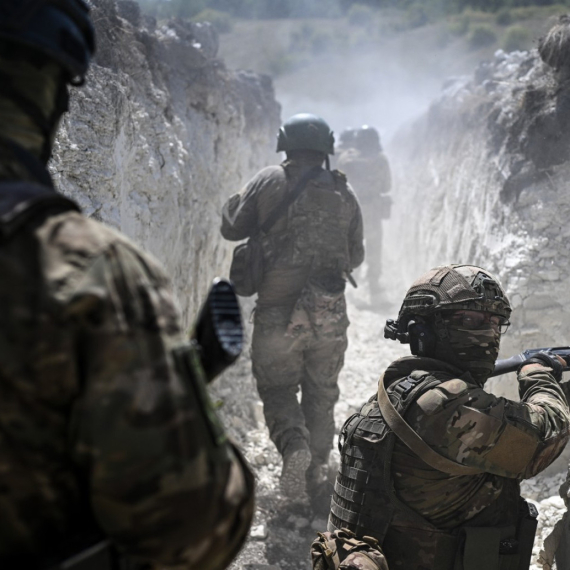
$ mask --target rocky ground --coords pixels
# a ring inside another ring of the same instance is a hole
[[[257,482],[257,506],[255,518],[247,544],[230,570],[310,570],[309,547],[317,532],[326,530],[326,516],[328,501],[323,501],[319,513],[306,506],[290,506],[279,493],[279,476],[281,469],[281,459],[269,437],[264,421],[262,407],[251,379],[249,358],[242,358],[238,366],[225,376],[215,388],[215,396],[223,403],[222,413],[230,430],[239,442],[256,474]],[[383,339],[382,331],[385,319],[396,315],[397,308],[387,303],[383,309],[374,312],[356,295],[359,291],[349,291],[349,316],[352,324],[349,330],[349,348],[346,355],[346,363],[340,378],[341,398],[335,410],[338,428],[375,390],[379,372],[394,359],[407,353],[407,348]],[[543,541],[563,512],[564,504],[558,495],[558,489],[565,476],[564,472],[551,477],[538,477],[523,483],[523,495],[534,502],[540,511],[539,532],[536,542],[533,561],[537,560]],[[335,471],[338,455],[336,451],[331,456],[331,473]],[[252,304],[248,301],[245,311],[247,317]],[[533,565],[531,570],[542,570],[542,566]]]

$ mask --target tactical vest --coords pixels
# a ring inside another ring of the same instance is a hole
[[[373,396],[359,412],[349,417],[342,428],[339,443],[341,462],[334,488],[328,526],[330,532],[343,528],[353,531],[358,537],[371,536],[379,541],[386,556],[389,566],[431,570],[529,570],[536,525],[536,509],[521,498],[518,491],[518,482],[510,480],[498,499],[465,524],[450,531],[439,529],[410,507],[399,500],[394,489],[391,466],[393,451],[397,436],[388,425],[379,408],[377,396]],[[387,388],[390,400],[402,418],[411,405],[424,393],[442,383],[427,372],[417,371],[408,376],[395,381]],[[513,513],[513,524],[502,527],[492,527],[484,525],[490,509]],[[418,562],[416,544],[428,544],[428,560],[423,559],[425,566]]]
[[[312,265],[313,273],[324,272],[341,272],[349,269],[350,259],[349,245],[350,241],[350,229],[355,207],[355,200],[348,189],[345,176],[337,171],[323,171],[319,177],[310,181],[302,193],[290,207],[287,227],[288,243],[288,262],[295,266],[303,266]]]

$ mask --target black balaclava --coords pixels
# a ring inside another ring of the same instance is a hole
[[[436,335],[434,357],[454,365],[464,371],[469,372],[479,385],[483,385],[493,371],[499,352],[501,334],[493,329],[488,322],[483,328],[472,330],[463,328],[459,326],[446,323],[440,314],[436,314],[433,325]]]

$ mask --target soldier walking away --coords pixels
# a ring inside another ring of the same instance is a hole
[[[307,483],[312,488],[323,481],[335,430],[333,413],[339,394],[337,382],[347,344],[348,321],[344,293],[346,275],[364,260],[361,211],[353,192],[342,173],[328,170],[328,155],[334,152],[334,136],[324,119],[311,114],[298,114],[286,121],[278,132],[277,151],[285,151],[287,158],[281,165],[264,168],[240,192],[229,199],[223,210],[222,234],[226,239],[237,240],[257,236],[261,244],[263,259],[263,273],[258,292],[252,343],[252,365],[271,438],[283,457],[281,487],[284,494],[292,499],[302,497]],[[301,403],[296,399],[300,386],[302,393]],[[273,217],[271,228],[266,222]]]
[[[391,188],[391,175],[388,160],[383,152],[378,131],[372,127],[365,125],[358,129],[348,129],[341,134],[338,168],[346,174],[355,191],[363,210],[364,226],[364,232],[367,254],[366,258],[367,274],[371,304],[376,305],[384,301],[380,285],[382,254],[382,227],[381,220],[390,218],[391,199],[388,195]]]
[[[346,527],[360,539],[366,535],[378,540],[390,567],[438,570],[526,569],[530,566],[537,514],[536,509],[520,497],[520,480],[537,475],[555,460],[569,440],[570,410],[560,383],[564,361],[551,353],[542,352],[523,364],[518,372],[520,403],[500,398],[483,390],[497,358],[501,336],[508,328],[511,305],[496,278],[482,268],[465,265],[450,265],[433,269],[418,279],[406,293],[397,321],[387,321],[385,332],[389,338],[410,344],[412,355],[393,362],[381,376],[377,394],[344,423],[340,439],[341,463],[336,480],[329,519],[329,533]]]
[[[200,570],[220,570],[227,566],[243,542],[252,516],[252,476],[214,421],[202,383],[203,375],[193,348],[185,342],[169,283],[161,268],[124,236],[82,215],[75,203],[56,192],[46,166],[61,115],[68,109],[68,85],[82,84],[94,49],[94,35],[86,4],[80,0],[2,0],[0,7],[0,293],[3,300],[0,322],[0,568],[38,569],[115,568],[125,556],[144,564]],[[175,357],[190,372],[175,369]]]

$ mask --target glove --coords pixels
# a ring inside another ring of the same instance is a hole
[[[562,374],[564,367],[559,361],[553,353],[547,351],[543,351],[537,353],[520,365],[517,372],[520,372],[521,368],[528,364],[536,363],[550,368],[553,370],[552,374],[557,382],[560,382],[562,378]]]

